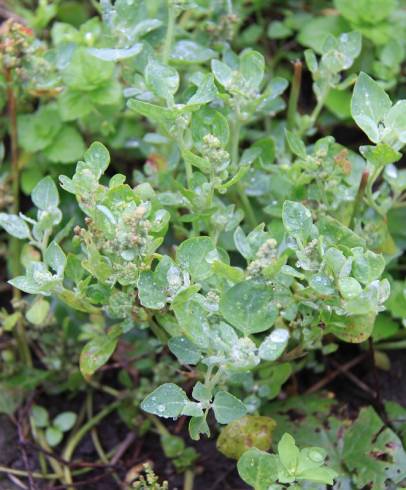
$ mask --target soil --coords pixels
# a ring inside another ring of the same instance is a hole
[[[188,445],[193,445],[200,455],[195,468],[196,472],[194,490],[244,490],[249,488],[243,484],[235,469],[235,462],[222,456],[215,447],[215,438],[194,443],[188,438],[185,425],[180,433]],[[123,480],[130,469],[148,461],[152,462],[155,471],[162,481],[167,479],[170,490],[181,490],[183,486],[183,475],[178,474],[173,465],[163,454],[158,436],[150,432],[142,438],[135,437],[115,468],[118,476]],[[31,471],[38,471],[38,450],[29,443],[25,446],[26,460],[24,463],[22,447],[18,440],[16,424],[3,415],[0,419],[0,465],[26,470],[28,465]],[[401,382],[406,374],[406,359],[402,352],[390,353],[391,367],[390,371],[377,370],[380,395],[383,400],[393,400],[406,407],[406,384]],[[350,380],[344,375],[340,374],[323,388],[335,393],[338,400],[346,404],[349,412],[356,414],[361,406],[373,405],[379,413],[382,407],[372,394]],[[118,445],[128,437],[128,429],[115,412],[101,422],[97,428],[102,446],[106,451]],[[343,365],[359,353],[358,347],[353,346],[330,356],[326,370],[322,375],[304,371],[297,382],[300,392],[304,392],[325,376],[336,369],[337,365]],[[99,490],[112,490],[120,488],[112,476],[108,468],[97,468],[77,478],[74,489]],[[34,490],[64,490],[63,485],[44,483],[36,479],[35,486],[30,488],[24,478],[20,480],[27,486],[21,487],[4,474],[0,474],[0,490],[16,490],[23,488]],[[370,357],[366,355],[364,360],[350,372],[362,384],[372,390],[376,389]],[[99,460],[89,434],[82,441],[75,453],[75,462],[93,462]],[[40,403],[49,407],[57,405],[57,410],[77,410],[81,400],[81,396],[71,400],[48,398],[41,396]],[[96,408],[100,409],[111,400],[106,394],[96,397]],[[173,434],[179,428],[179,424],[171,422],[166,425]],[[287,391],[291,391],[294,387],[288,384]]]

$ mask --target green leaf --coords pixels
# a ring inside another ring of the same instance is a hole
[[[80,359],[80,369],[82,374],[85,378],[89,378],[101,367],[107,362],[115,350],[118,340],[116,337],[105,335],[100,335],[89,341],[84,347],[81,352]]]
[[[207,237],[193,237],[182,242],[176,251],[176,261],[182,268],[189,272],[193,280],[198,281],[208,278],[212,273],[209,263],[207,260],[210,253],[216,250],[211,238]]]
[[[166,457],[171,459],[182,454],[185,448],[185,444],[182,438],[177,436],[174,436],[170,434],[166,434],[161,436],[161,440],[162,448]]]
[[[203,63],[208,61],[217,55],[215,51],[209,48],[202,46],[195,42],[190,40],[181,40],[176,42],[172,49],[170,57],[173,62],[179,63],[192,64]]]
[[[206,104],[214,100],[218,94],[217,88],[214,82],[214,78],[212,74],[206,74],[203,79],[199,85],[197,90],[195,94],[189,99],[187,103],[188,105],[195,104]]]
[[[175,337],[168,340],[168,346],[171,352],[177,357],[178,361],[182,364],[186,364],[195,365],[199,362],[201,358],[201,354],[198,348],[191,342],[185,337]]]
[[[84,154],[85,168],[89,168],[89,169],[95,176],[98,180],[102,176],[108,167],[110,160],[110,155],[108,150],[102,143],[98,142],[93,142]]]
[[[285,228],[288,233],[304,242],[307,240],[311,232],[313,222],[311,212],[299,202],[285,201],[283,205],[282,216],[283,223]]]
[[[52,241],[45,251],[44,257],[45,261],[58,275],[62,275],[66,266],[67,259],[63,251],[59,245],[54,241]]]
[[[269,329],[275,321],[278,313],[276,307],[271,303],[272,295],[271,289],[263,285],[259,284],[253,280],[249,280],[237,284],[228,290],[222,295],[220,303],[220,311],[226,320],[246,335],[261,332]]]
[[[390,428],[384,426],[382,421],[371,407],[361,409],[358,418],[346,433],[344,438],[343,459],[344,463],[353,474],[354,483],[359,488],[369,487],[374,490],[385,489],[388,482],[399,483],[406,478],[406,454],[398,437]]]
[[[184,150],[182,153],[182,157],[184,158],[185,162],[199,169],[202,173],[209,174],[211,170],[212,166],[211,162],[208,160],[199,156],[188,150]]]
[[[242,228],[241,227],[237,227],[233,235],[234,243],[236,247],[239,252],[244,258],[248,260],[253,257],[253,253],[252,248]]]
[[[244,452],[253,447],[267,452],[271,448],[272,438],[272,434],[276,424],[274,420],[269,417],[248,415],[232,422],[222,429],[218,438],[216,446],[219,451],[227,457],[238,460]]]
[[[248,85],[249,89],[254,91],[258,91],[264,76],[265,65],[265,61],[263,55],[257,51],[247,49],[242,52],[240,56],[240,71]]]
[[[207,403],[211,400],[212,396],[211,390],[202,383],[198,381],[193,388],[192,394],[193,398],[199,401]]]
[[[31,410],[31,416],[34,423],[35,427],[40,428],[44,428],[48,426],[49,422],[49,417],[48,412],[44,407],[37,405],[33,405],[32,409]]]
[[[101,60],[93,56],[84,48],[76,48],[70,61],[64,68],[62,72],[62,78],[65,84],[70,88],[84,92],[89,92],[99,88],[107,83],[113,78],[114,66],[112,62]]]
[[[190,419],[189,426],[189,432],[191,439],[196,441],[200,440],[200,435],[202,434],[208,436],[206,437],[210,437],[210,429],[208,425],[205,417],[193,417]]]
[[[284,328],[276,328],[271,334],[264,339],[259,348],[259,356],[263,359],[269,361],[275,361],[281,356],[285,349],[288,343],[289,337],[289,331]]]
[[[104,61],[119,61],[133,57],[139,54],[143,47],[143,43],[135,43],[132,47],[128,48],[90,48],[86,51],[93,56]]]
[[[333,246],[345,246],[349,248],[358,247],[366,247],[365,239],[361,237],[344,225],[341,222],[330,216],[321,216],[317,223],[320,234],[324,236]]]
[[[268,27],[267,34],[270,39],[284,39],[291,36],[293,33],[293,31],[281,21],[272,21],[269,25]]]
[[[13,236],[19,239],[26,239],[30,237],[30,231],[28,226],[26,222],[21,218],[15,215],[8,214],[4,213],[0,213],[0,226],[2,226],[8,234]]]
[[[50,309],[50,303],[42,298],[38,298],[30,307],[26,312],[25,316],[28,321],[34,325],[41,326],[45,321]]]
[[[293,437],[289,434],[285,433],[280,440],[278,444],[278,454],[281,462],[286,469],[290,474],[295,474],[299,459],[299,450],[297,446]]]
[[[173,304],[173,308],[177,320],[182,330],[182,334],[191,340],[194,344],[203,349],[207,349],[209,345],[211,337],[210,327],[208,321],[208,314],[207,310],[203,305],[204,298],[198,294],[194,294],[191,298],[184,302]]]
[[[70,163],[76,161],[82,157],[85,150],[85,147],[83,139],[81,135],[74,127],[68,126],[64,126],[60,132],[56,136],[51,145],[44,150],[44,155],[53,162],[60,163]]]
[[[311,276],[309,282],[309,286],[315,291],[319,294],[325,296],[333,295],[336,291],[333,284],[332,280],[327,276],[323,274],[315,274]]]
[[[340,339],[346,342],[353,343],[359,343],[363,342],[369,338],[373,331],[375,320],[375,313],[368,313],[370,314],[359,315],[355,315],[347,317],[343,317],[335,316],[329,320],[328,329],[330,331]],[[355,303],[358,304],[357,299],[354,299]]]
[[[29,294],[38,294],[41,292],[41,288],[38,285],[31,277],[23,276],[18,276],[8,281],[9,284],[18,289]]]
[[[227,89],[229,89],[233,81],[234,73],[232,69],[225,63],[215,59],[211,63],[211,68],[214,75],[217,81]]]
[[[49,426],[51,427],[47,427],[45,434],[46,439],[49,446],[54,447],[58,445],[62,440],[63,436],[63,433],[57,428],[53,426]]]
[[[204,415],[203,410],[200,404],[201,403],[194,402],[187,400],[182,410],[182,415],[190,416],[195,417],[201,417]]]
[[[224,391],[220,391],[216,393],[212,406],[216,420],[221,424],[227,424],[245,415],[247,411],[246,406],[237,398],[229,393]]]
[[[375,166],[379,168],[396,162],[400,159],[402,155],[397,151],[392,148],[388,145],[384,143],[380,143],[375,146],[361,146],[360,149],[361,154],[370,162]]]
[[[378,23],[387,18],[397,5],[397,0],[359,0],[355,3],[351,0],[334,0],[334,3],[340,14],[347,19],[355,23],[365,23],[373,25]]]
[[[278,462],[277,457],[256,448],[252,448],[242,454],[237,465],[238,473],[242,479],[256,490],[270,490],[272,484],[277,481],[278,475]]]
[[[406,100],[400,100],[392,107],[386,115],[384,119],[385,127],[391,130],[394,137],[402,143],[406,143]]]
[[[201,144],[202,140],[207,134],[211,134],[218,138],[222,146],[224,147],[228,144],[230,132],[227,120],[220,112],[206,106],[203,106],[197,111],[193,113],[192,118],[191,131],[192,129],[192,137],[195,145]]]
[[[379,125],[388,113],[392,105],[389,97],[379,84],[366,74],[361,72],[355,85],[351,103],[351,110],[352,116],[357,124],[367,135],[372,142],[377,143],[381,140],[381,134]]]
[[[355,298],[361,294],[362,290],[360,283],[355,279],[351,277],[340,277],[338,283],[338,287],[341,294],[343,298],[348,299]]]
[[[170,104],[173,100],[173,96],[179,88],[179,74],[174,68],[164,64],[152,58],[150,58],[145,70],[145,78],[147,85],[156,96],[165,99]]]
[[[364,254],[362,249],[354,249],[354,258],[352,268],[352,272],[355,278],[363,284],[365,285],[370,283],[375,280],[380,278],[385,268],[385,261],[384,257],[380,254],[376,254],[368,249]],[[357,250],[356,254],[355,250]]]
[[[172,383],[165,383],[156,389],[144,399],[141,405],[142,410],[164,418],[177,417],[181,414],[186,402],[188,401],[186,394],[180,387]]]
[[[340,16],[327,15],[323,16],[316,16],[307,20],[303,24],[300,29],[298,36],[298,41],[303,45],[311,48],[319,54],[322,54],[324,45],[326,40],[329,35],[337,36],[346,30],[347,26]]]
[[[59,203],[59,196],[57,187],[53,179],[49,175],[39,181],[32,191],[31,198],[33,202],[37,208],[43,210],[47,210],[58,207]]]
[[[60,114],[63,121],[73,121],[79,118],[85,117],[87,115],[91,113],[94,107],[94,102],[90,96],[85,94],[82,92],[77,90],[66,88],[58,98],[58,105]]]
[[[75,413],[70,411],[66,411],[66,412],[61,413],[54,418],[53,422],[53,426],[60,430],[62,432],[66,432],[72,429],[76,421],[77,417]]]
[[[286,130],[285,133],[287,142],[292,153],[300,158],[305,159],[307,158],[307,154],[305,145],[298,135],[288,130]]]
[[[53,143],[55,137],[62,127],[62,123],[55,104],[50,104],[48,105],[42,105],[34,114],[27,114],[19,116],[17,121],[18,125],[17,129],[19,138],[19,143],[24,150],[28,152],[33,153],[43,150]]]

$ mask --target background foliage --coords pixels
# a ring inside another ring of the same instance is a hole
[[[84,437],[90,432],[99,465],[108,465],[121,457],[102,449],[96,427],[111,413],[135,437],[158,434],[161,453],[184,478],[184,490],[193,489],[203,437],[215,437],[219,452],[235,460],[241,480],[257,490],[292,488],[402,488],[406,479],[405,408],[393,401],[383,401],[376,380],[372,387],[349,370],[362,364],[370,381],[380,370],[391,370],[391,351],[405,348],[406,301],[404,275],[406,171],[401,157],[406,138],[403,62],[405,58],[406,18],[402,0],[329,1],[195,0],[106,0],[87,2],[42,0],[2,6],[0,95],[1,125],[0,209],[2,272],[0,411],[16,422],[21,441],[33,441],[42,451],[35,463],[26,462],[22,471],[0,466],[1,472],[27,479],[31,489],[37,478],[56,480],[70,488],[78,481],[73,459]],[[348,376],[365,398],[355,408],[346,402],[347,393],[313,395],[341,372]],[[127,472],[126,488],[162,488],[149,466],[144,476]],[[123,474],[113,466],[113,485],[123,485]],[[179,420],[175,436],[172,424],[158,418]],[[75,403],[59,404],[65,397]]]

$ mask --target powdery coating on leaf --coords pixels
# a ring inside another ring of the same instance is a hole
[[[147,396],[141,404],[141,408],[146,412],[166,418],[176,418],[181,414],[188,400],[184,391],[176,385],[171,383],[165,383],[152,392],[151,394]]]

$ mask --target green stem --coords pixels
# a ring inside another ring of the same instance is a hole
[[[94,447],[100,459],[104,464],[109,465],[110,463],[109,459],[101,443],[96,427],[91,430],[91,436]],[[86,408],[88,419],[91,419],[93,416],[93,396],[92,391],[89,391],[86,400]],[[112,472],[111,475],[116,482],[119,488],[121,485],[121,481],[116,472]]]
[[[256,216],[244,188],[240,182],[238,182],[233,190],[234,198],[241,206],[244,211],[245,216],[249,224],[253,228],[255,228],[257,224]],[[240,141],[241,123],[238,111],[236,112],[234,121],[232,124],[232,130],[230,147],[231,161],[231,167],[235,172],[238,168],[239,156],[239,147]]]
[[[64,482],[63,478],[64,472],[62,465],[58,461],[57,459],[51,456],[47,456],[49,463],[53,470],[57,478]],[[35,432],[33,431],[34,438],[36,439],[41,448],[49,453],[52,453],[52,450],[48,444],[42,430],[39,429]]]
[[[232,124],[231,145],[230,151],[231,157],[231,165],[234,171],[238,167],[239,153],[240,134],[241,130],[241,122],[239,118],[239,114],[238,113],[234,115],[235,119]]]
[[[315,126],[314,125],[321,111],[324,106],[326,99],[329,93],[330,89],[328,85],[326,85],[326,87],[322,93],[315,107],[310,116],[311,126]]]
[[[232,0],[226,0],[227,7],[227,11],[228,15],[232,15],[233,13],[233,11]]]
[[[189,469],[185,471],[184,477],[184,481],[183,490],[193,490],[194,486],[194,479],[195,475],[193,470]]]
[[[245,216],[251,228],[255,228],[257,225],[257,221],[256,216],[248,197],[246,194],[244,189],[240,182],[236,184],[237,191],[237,195],[242,207],[244,211]]]
[[[97,414],[87,421],[68,441],[63,452],[62,458],[69,463],[77,446],[85,435],[104,418],[117,408],[121,402],[119,399],[106,407]],[[68,466],[65,466],[64,477],[65,482],[67,485],[69,490],[74,490],[72,476]]]
[[[173,5],[172,0],[168,0],[168,22],[166,35],[162,55],[162,59],[163,63],[167,64],[168,63],[174,37],[175,24],[176,16],[175,9]]]
[[[156,338],[162,342],[162,344],[166,345],[169,339],[169,338],[166,332],[156,323],[154,319],[150,315],[149,320],[149,325]]]
[[[16,98],[13,86],[13,76],[11,68],[6,68],[4,72],[7,88],[7,105],[10,128],[9,132],[11,145],[11,173],[13,202],[12,211],[15,215],[19,213],[20,205],[20,181],[19,166],[18,143],[17,120],[17,109]],[[22,360],[26,366],[32,367],[32,359],[23,320],[22,318],[17,321],[16,326],[14,330],[19,351]],[[11,268],[14,275],[18,275],[21,273],[20,254],[21,247],[19,240],[15,238],[11,238],[9,244]],[[21,292],[18,288],[13,288],[13,301],[16,306],[21,301]]]
[[[151,414],[147,414],[148,418],[153,422],[160,436],[166,436],[170,435],[170,433],[163,423],[155,416]]]
[[[298,103],[300,93],[302,76],[302,63],[299,59],[294,62],[294,73],[291,88],[288,105],[287,124],[289,130],[293,130],[295,126]]]
[[[363,198],[368,182],[369,174],[368,170],[365,170],[362,174],[358,190],[354,202],[352,214],[350,221],[349,226],[352,230],[354,228],[355,220],[356,217],[359,212],[361,204],[362,204]]]
[[[10,474],[13,475],[18,476],[29,477],[29,475],[28,471],[11,468],[3,466],[0,466],[0,473]],[[55,474],[46,474],[46,475],[39,473],[35,472],[31,472],[31,476],[36,479],[48,479],[50,480],[55,479],[59,477],[59,475]]]
[[[400,341],[389,342],[378,344],[376,344],[375,347],[378,350],[397,350],[406,349],[406,340],[402,340]]]

